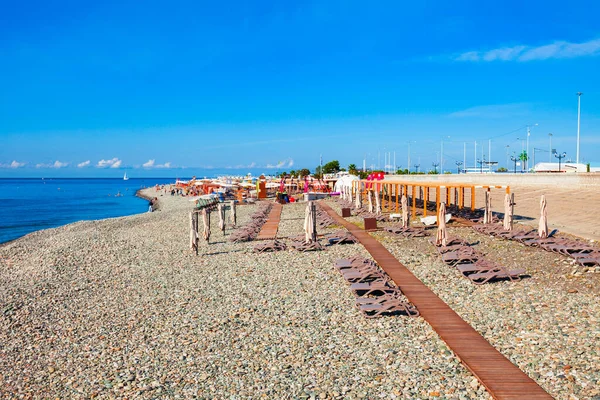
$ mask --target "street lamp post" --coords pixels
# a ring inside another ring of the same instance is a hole
[[[561,154],[555,153],[555,157],[559,159],[559,167],[558,172],[561,172],[561,160],[566,157],[566,152],[564,152]]]
[[[456,161],[455,163],[457,166],[457,173],[460,174],[461,165],[463,165],[463,162],[461,161]]]
[[[487,163],[486,162],[485,158],[485,154],[482,158],[482,160],[477,159],[477,163],[480,165],[480,173],[483,173],[483,164]]]
[[[435,174],[437,174],[437,167],[441,164],[439,163],[433,162],[432,164],[433,168],[434,166]]]
[[[577,133],[577,138],[576,157],[576,161],[577,165],[579,163],[580,145],[580,101],[581,95],[584,93],[580,92],[577,92],[578,100],[578,112]]]
[[[516,175],[516,167],[517,161],[520,159],[514,156],[511,156],[510,158],[514,163],[514,172]]]
[[[415,169],[415,172],[418,173],[419,171],[420,164],[416,164],[414,165]]]
[[[507,145],[506,146],[506,167],[508,170],[509,166],[508,160],[509,158],[509,147],[511,146]]]

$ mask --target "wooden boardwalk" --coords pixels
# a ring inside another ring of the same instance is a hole
[[[261,229],[256,239],[257,240],[270,240],[275,239],[277,234],[283,206],[279,203],[274,203],[267,220]]]
[[[320,206],[339,223],[351,232],[369,252],[379,265],[401,289],[404,294],[417,308],[424,319],[428,322],[441,338],[481,383],[495,399],[553,399],[540,386],[506,358],[403,265],[380,243],[367,232],[344,219],[326,204],[321,201]]]

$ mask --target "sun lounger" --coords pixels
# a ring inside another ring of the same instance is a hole
[[[357,297],[369,297],[381,295],[386,293],[390,293],[400,291],[397,287],[391,285],[387,279],[382,279],[369,282],[356,283],[350,284],[350,290],[352,290]]]
[[[470,274],[466,276],[474,283],[478,285],[484,284],[492,280],[503,279],[509,278],[512,281],[520,280],[520,275],[525,274],[525,269],[508,270],[503,267],[496,267],[484,272]]]
[[[328,241],[330,245],[339,244],[355,244],[358,242],[356,238],[350,232],[344,231],[346,232],[340,232],[325,236],[325,239]]]
[[[271,242],[261,242],[254,246],[254,252],[261,253],[266,252],[270,252],[286,250],[287,246],[283,242],[276,240],[275,240]]]
[[[413,317],[419,316],[418,310],[411,304],[392,294],[387,294],[374,298],[370,298],[370,301],[365,301],[357,302],[357,306],[366,318],[373,318],[380,317],[387,314],[391,314],[392,315],[400,313]]]
[[[311,242],[307,243],[303,241],[294,241],[290,244],[295,250],[303,252],[312,251],[318,251],[323,250],[323,248],[318,241],[316,242]]]
[[[469,263],[473,263],[480,259],[481,255],[477,252],[471,248],[464,248],[462,249],[449,252],[442,255],[442,261],[449,265],[454,266],[458,264]]]

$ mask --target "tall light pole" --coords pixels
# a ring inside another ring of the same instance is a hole
[[[446,136],[444,137],[442,137],[441,142],[440,162],[440,171],[443,175],[443,169],[444,161],[443,157],[444,139],[445,137],[448,138],[450,138],[450,136]]]
[[[529,170],[528,166],[529,152],[529,140],[531,129],[529,128],[533,127],[538,126],[538,123],[537,123],[533,125],[527,125],[527,141],[526,154],[527,156],[525,164],[525,169],[527,173]]]
[[[552,138],[553,134],[551,133],[548,134],[549,138],[549,161],[551,164],[552,150]]]
[[[507,145],[506,146],[506,168],[509,169],[508,159],[509,157],[509,147],[511,146]]]
[[[576,161],[577,165],[579,163],[580,145],[580,101],[581,95],[584,93],[580,92],[577,92],[578,100],[578,112],[577,133],[577,138],[576,157]]]
[[[463,160],[463,164],[465,169],[467,168],[466,159],[466,142],[464,142],[464,149]]]

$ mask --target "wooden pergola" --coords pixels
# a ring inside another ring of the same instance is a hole
[[[510,194],[510,187],[507,185],[477,185],[465,183],[451,182],[427,182],[392,180],[373,181],[362,180],[353,182],[353,192],[360,190],[361,196],[365,195],[368,190],[377,190],[381,196],[381,207],[383,212],[399,212],[401,196],[406,195],[408,199],[413,200],[408,204],[412,203],[412,218],[416,217],[417,208],[416,204],[417,196],[423,201],[423,216],[427,216],[427,206],[431,196],[432,188],[435,192],[436,216],[439,214],[439,208],[442,201],[448,205],[454,205],[461,209],[469,205],[471,210],[475,210],[476,197],[477,189],[488,191],[494,188],[501,189],[505,189],[506,194]],[[470,204],[465,204],[465,200],[469,201],[470,196]]]

